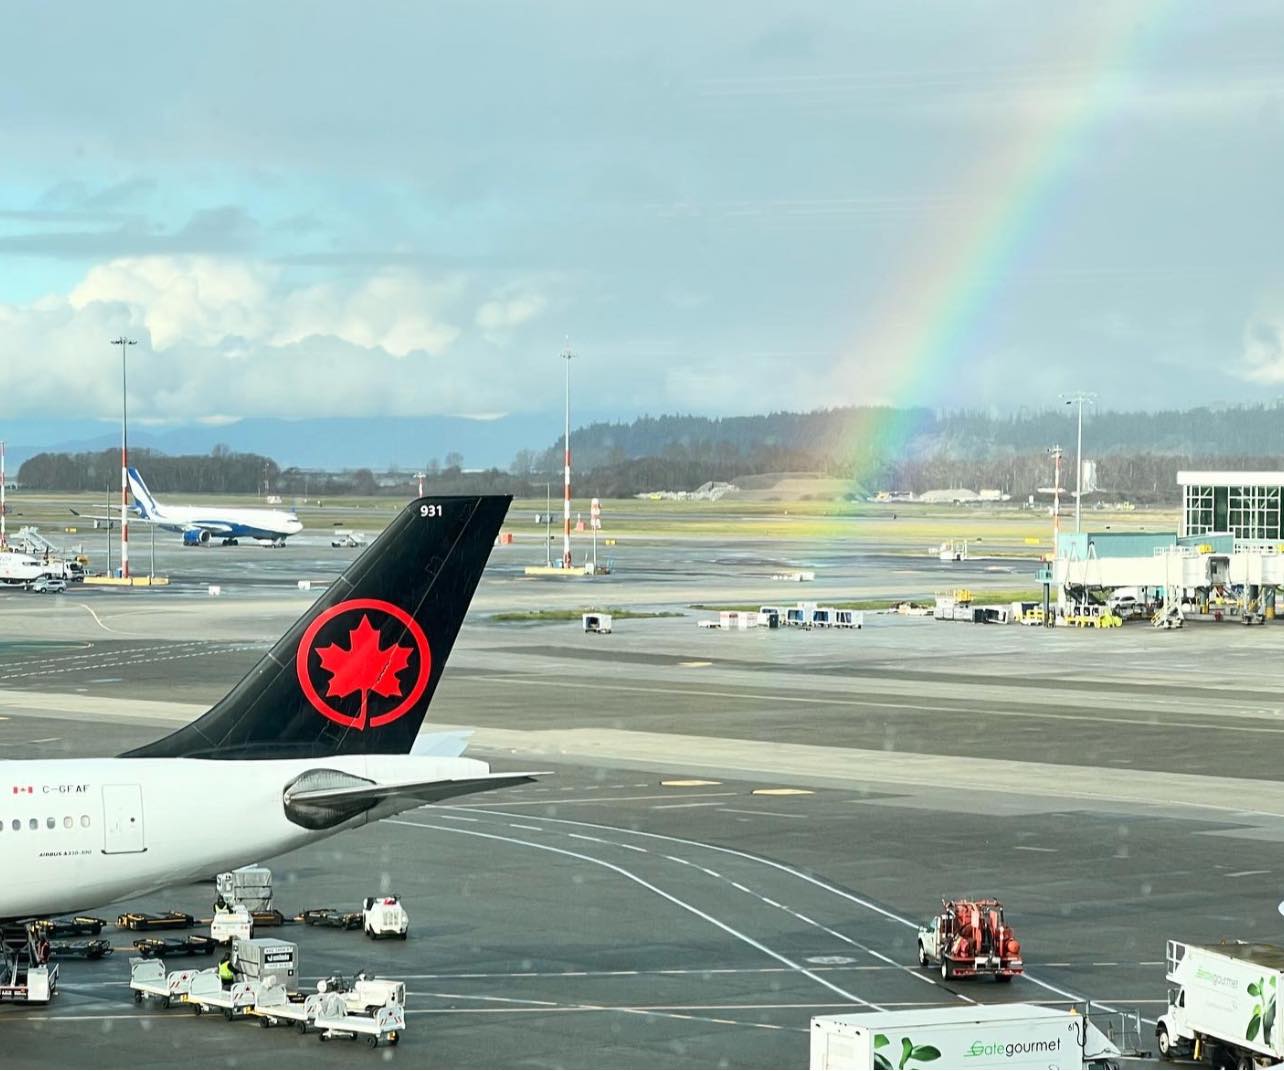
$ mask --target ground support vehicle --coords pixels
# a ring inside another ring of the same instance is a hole
[[[95,960],[105,958],[113,954],[113,949],[109,941],[101,938],[81,941],[60,941],[51,943],[51,956],[56,959],[78,959]]]
[[[76,936],[98,936],[107,923],[104,919],[87,916],[76,916],[69,919],[62,918],[40,920],[35,924],[43,936],[51,940]]]
[[[1005,921],[1003,905],[996,899],[952,900],[943,899],[941,912],[918,930],[917,948],[919,966],[927,968],[938,967],[942,978],[990,976],[1004,983],[1024,971],[1020,944]]]
[[[373,939],[383,937],[396,937],[403,940],[407,939],[409,922],[408,915],[397,896],[367,897],[363,902],[363,929],[367,936]]]
[[[41,577],[32,581],[28,586],[29,591],[37,593],[64,593],[67,588],[67,582],[63,579],[55,577]]]
[[[369,977],[363,972],[355,976],[351,983],[346,982],[342,976],[335,976],[318,981],[318,992],[336,994],[342,999],[347,1010],[358,1013],[373,1014],[378,1008],[393,1004],[405,1007],[405,984],[401,981]]]
[[[0,927],[0,1002],[47,1003],[57,994],[59,969],[57,963],[47,962],[48,942],[35,924],[13,924]]]
[[[149,997],[164,1007],[169,1007],[176,1001],[180,1001],[188,991],[193,980],[200,972],[194,969],[167,971],[165,963],[157,959],[144,959],[130,958],[130,986],[135,1004],[141,1004]]]
[[[227,944],[236,938],[249,939],[253,933],[253,919],[247,909],[242,905],[237,904],[226,910],[215,911],[210,927],[210,938],[222,944]]]
[[[361,929],[363,925],[363,913],[358,911],[350,912],[340,912],[332,908],[306,909],[296,920],[308,925],[349,930]]]
[[[319,1032],[319,1039],[323,1042],[334,1038],[345,1037],[355,1039],[364,1037],[368,1047],[375,1048],[382,1042],[391,1045],[396,1045],[405,1028],[404,1010],[400,1004],[392,1004],[379,1008],[371,1016],[348,1012],[340,1001],[329,1001],[324,1003],[312,1023]]]
[[[149,931],[169,929],[184,929],[191,928],[195,921],[192,915],[177,910],[164,913],[156,914],[137,912],[128,912],[117,917],[116,924],[118,928],[140,931]]]
[[[1166,949],[1166,976],[1170,986],[1167,1011],[1157,1020],[1156,1041],[1160,1057],[1170,1060],[1182,1054],[1216,1067],[1248,1067],[1273,1065],[1284,1059],[1284,1028],[1277,1010],[1277,998],[1284,993],[1284,947],[1236,942],[1201,947],[1169,939]]]
[[[133,945],[144,959],[153,959],[163,956],[186,955],[209,955],[213,953],[218,944],[212,938],[202,935],[188,935],[184,937],[158,938],[144,938],[133,941]]]
[[[305,1034],[313,1023],[327,995],[318,993],[301,996],[292,996],[282,984],[273,984],[260,988],[255,1005],[247,1013],[259,1019],[260,1026],[267,1027],[291,1023],[299,1034]],[[330,1000],[342,1003],[336,994],[329,994]]]
[[[274,909],[267,910],[256,910],[251,912],[251,921],[254,929],[279,927],[285,925],[286,919],[282,912]]]
[[[966,1068],[1008,1069],[1117,1067],[1123,1053],[1076,1008],[1048,1008],[1030,1004],[971,1004],[886,1012],[872,1012],[814,1017],[811,1022],[810,1071],[871,1071],[894,1068]]]
[[[229,987],[225,987],[219,978],[217,969],[212,968],[201,971],[195,975],[183,999],[186,1003],[191,1004],[197,1015],[220,1010],[227,1021],[245,1014],[257,1001],[259,987],[248,981],[234,981]]]

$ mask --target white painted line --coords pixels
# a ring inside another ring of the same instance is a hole
[[[742,809],[723,806],[722,811],[732,813],[757,816],[762,815],[785,818],[798,819],[804,819],[809,817],[808,815],[779,812],[763,810],[756,810]]]
[[[608,802],[622,802],[664,800],[691,798],[707,798],[737,796],[738,792],[705,792],[701,793],[670,793],[659,795],[627,796],[621,797],[602,797],[590,799],[564,799],[525,801],[514,801],[504,804],[504,806],[545,806],[553,804],[566,804],[570,805],[597,804]],[[480,809],[494,804],[459,804],[450,806],[456,807]]]
[[[691,808],[708,807],[718,807],[722,805],[712,802],[701,803],[697,802],[695,803],[674,804],[662,805],[652,805],[651,810],[687,809]]]
[[[1238,878],[1242,877],[1266,875],[1272,872],[1269,870],[1246,870],[1228,873],[1224,876],[1228,878]]]
[[[517,823],[509,823],[510,828],[522,829],[539,832],[543,832],[543,828],[539,826]]]
[[[1058,849],[1028,845],[1015,845],[1012,850],[1018,850],[1053,854],[1058,853]]]
[[[798,971],[818,984],[848,1001],[879,1011],[885,1010],[880,1006],[856,996],[737,929],[651,883],[623,867],[579,852],[511,837],[453,827],[412,822],[402,819],[386,819],[390,824],[445,832],[516,844],[573,858],[606,868],[635,883],[781,963]]]

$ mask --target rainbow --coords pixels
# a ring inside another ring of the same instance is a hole
[[[957,205],[942,228],[939,217],[914,240],[910,261],[891,280],[879,299],[880,318],[873,328],[854,339],[838,371],[838,395],[850,404],[899,406],[867,429],[877,428],[877,442],[862,449],[855,461],[857,482],[870,474],[878,459],[900,456],[917,423],[911,404],[950,404],[949,387],[1019,259],[1035,240],[1069,173],[1090,148],[1090,138],[1099,120],[1109,114],[1132,79],[1141,54],[1153,44],[1162,11],[1172,0],[1156,0],[1124,15],[1106,8],[1089,8],[1103,17],[1061,52],[1088,59],[1065,99],[1036,98],[1029,92],[1015,98],[1015,108],[1027,107],[1031,113],[1016,133],[954,186]]]

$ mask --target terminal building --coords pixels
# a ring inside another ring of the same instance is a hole
[[[1226,613],[1246,621],[1275,618],[1277,588],[1284,586],[1284,536],[1281,507],[1284,472],[1179,471],[1178,483],[1182,490],[1182,511],[1178,531],[1091,531],[1059,533],[1054,559],[1040,577],[1055,590],[1057,602],[1063,613],[1072,605],[1096,602],[1123,588],[1136,593],[1140,600],[1155,609],[1155,622],[1179,623],[1186,612]]]

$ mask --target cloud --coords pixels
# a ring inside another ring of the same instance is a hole
[[[140,341],[130,353],[130,411],[141,421],[203,421],[226,416],[422,415],[426,413],[505,412],[523,408],[537,374],[514,360],[512,346],[495,343],[499,330],[511,338],[544,307],[545,297],[526,284],[487,285],[460,272],[428,275],[408,269],[383,269],[356,279],[305,282],[294,278],[284,266],[261,260],[200,256],[120,258],[92,267],[69,292],[21,305],[0,305],[0,327],[7,349],[26,358],[0,364],[0,417],[54,412],[95,417],[111,414],[120,404],[110,339],[123,331]]]
[[[1261,313],[1251,318],[1245,326],[1242,361],[1242,375],[1251,381],[1271,385],[1284,383],[1284,312],[1277,306],[1274,311]]]
[[[474,321],[489,341],[500,344],[508,340],[514,330],[537,316],[544,310],[546,302],[542,296],[532,293],[523,293],[504,298],[498,298],[487,301],[478,308]]]

